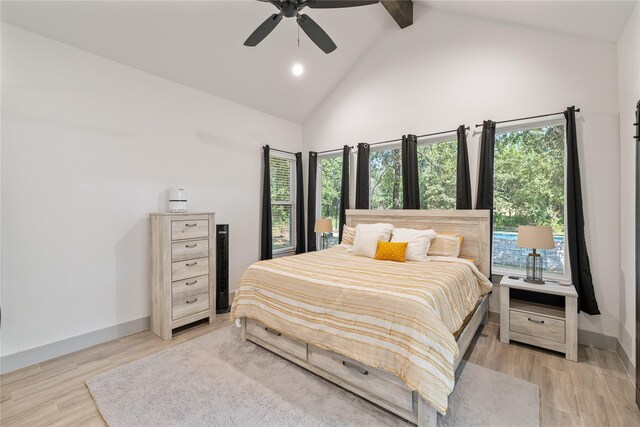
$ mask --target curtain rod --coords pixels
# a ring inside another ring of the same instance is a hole
[[[343,150],[344,147],[342,148],[328,150],[317,152],[315,153],[318,154],[323,154],[333,152],[339,151]],[[353,146],[349,146],[350,150],[351,149],[355,148]]]
[[[450,133],[457,132],[457,128],[451,130],[433,133],[420,135],[417,135],[416,138],[422,138],[426,137],[433,136]],[[466,125],[465,130],[470,130],[470,127]]]
[[[556,115],[564,114],[565,110],[561,112],[552,113],[540,115],[535,116],[525,117],[514,119],[506,120],[495,122],[497,124],[505,123],[524,120],[539,118],[551,116]],[[476,124],[475,127],[477,128],[483,126],[483,124]],[[580,108],[578,108],[574,111],[579,112],[580,112]]]
[[[285,153],[290,154],[295,156],[297,154],[292,152],[291,152],[274,148],[270,147],[270,150],[277,151],[283,153]],[[267,146],[263,146],[264,149]]]

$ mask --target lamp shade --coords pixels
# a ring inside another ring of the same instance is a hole
[[[332,221],[330,218],[326,218],[322,219],[316,219],[314,231],[317,233],[326,233],[333,232]]]
[[[517,246],[522,248],[545,249],[553,249],[555,245],[553,238],[552,228],[545,226],[527,226],[518,226],[518,233]]]

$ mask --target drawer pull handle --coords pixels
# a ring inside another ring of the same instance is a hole
[[[271,334],[277,336],[281,336],[281,333],[278,332],[270,329],[267,327],[265,327],[265,331],[266,331]]]
[[[534,323],[543,324],[544,324],[544,320],[537,320],[529,318],[528,319],[529,321]]]
[[[189,263],[184,264],[188,267],[189,267],[197,265],[197,261],[190,263]]]
[[[184,246],[187,248],[193,248],[197,247],[197,244],[188,244]]]
[[[195,303],[198,299],[199,298],[195,298],[192,300],[188,300],[187,299],[186,304],[190,304]]]
[[[196,284],[198,281],[199,280],[195,280],[191,282],[186,282],[185,284],[186,286],[190,286]]]
[[[185,226],[188,227],[194,227],[198,224],[194,223],[186,223]]]
[[[343,360],[342,362],[343,366],[354,371],[363,375],[368,375],[368,370],[362,368],[358,366]]]

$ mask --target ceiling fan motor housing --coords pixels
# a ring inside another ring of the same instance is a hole
[[[298,6],[296,2],[288,1],[282,3],[280,7],[283,15],[288,18],[294,17],[297,15],[298,11]]]

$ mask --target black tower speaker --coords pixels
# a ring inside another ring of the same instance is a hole
[[[217,314],[230,312],[229,297],[229,224],[217,224],[216,227],[216,312]]]

